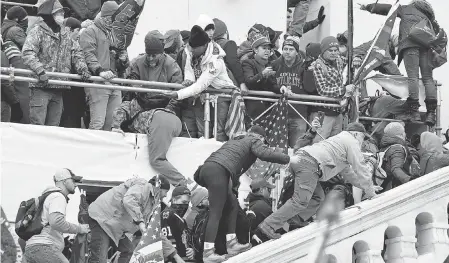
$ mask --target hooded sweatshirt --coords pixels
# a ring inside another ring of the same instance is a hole
[[[298,94],[307,94],[303,88],[301,76],[304,69],[303,65],[304,61],[305,53],[300,52],[297,56],[295,61],[291,67],[287,66],[287,65],[283,56],[276,60],[272,63],[273,69],[276,73],[275,78],[276,76],[277,83],[279,87],[286,86],[290,86],[293,93]],[[308,114],[307,110],[307,106],[303,105],[296,104],[292,104],[297,111],[304,117],[307,118]],[[289,106],[289,117],[296,118],[300,118],[296,112]]]
[[[207,89],[210,85],[216,89],[235,88],[234,84],[230,78],[229,78],[224,60],[225,53],[221,47],[215,42],[209,42],[207,49],[202,58],[201,65],[202,74],[197,80],[196,78],[191,64],[192,54],[185,48],[186,60],[184,68],[184,79],[196,82],[190,86],[180,90],[177,92],[178,96],[178,100],[180,100],[197,95]]]
[[[195,24],[196,25],[200,26],[203,30],[206,30],[206,27],[211,24],[215,26],[214,22],[212,18],[204,14],[201,14],[196,21]]]
[[[442,140],[436,135],[432,133],[428,132],[423,132],[421,135],[420,165],[421,171],[421,176],[432,172],[436,170],[444,167],[449,166],[449,154],[443,152],[443,147]]]
[[[405,171],[404,166],[406,162],[406,158],[410,155],[410,153],[406,144],[405,140],[397,136],[392,136],[388,134],[384,134],[381,140],[380,145],[381,151],[385,153],[384,159],[386,160],[384,169],[388,176],[393,176],[393,183],[392,187],[400,185],[409,181],[411,176]],[[403,150],[405,146],[406,151]]]
[[[16,21],[5,19],[1,26],[1,33],[4,41],[5,40],[9,40],[15,43],[19,49],[22,49],[26,39],[26,34],[25,32]]]

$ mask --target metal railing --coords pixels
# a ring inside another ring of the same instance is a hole
[[[52,78],[64,78],[70,80],[50,79],[48,83],[54,85],[61,85],[74,87],[108,89],[135,92],[160,93],[166,93],[172,90],[178,90],[185,87],[180,84],[159,82],[116,78],[110,80],[106,80],[97,76],[93,76],[86,82],[80,82],[81,76],[74,74],[54,72],[45,73]],[[311,106],[332,107],[336,108],[340,107],[339,103],[340,99],[311,95],[299,94],[289,95],[289,103]],[[210,102],[216,102],[219,97],[226,98],[230,98],[231,89],[220,89],[208,88],[205,92],[205,101],[204,114],[205,130],[204,134],[205,138],[209,138],[210,110]],[[35,73],[31,70],[8,67],[1,67],[1,71],[0,80],[21,81],[33,83],[37,83],[38,79]],[[247,100],[263,101],[276,103],[282,95],[264,91],[249,91],[243,98]],[[439,136],[441,133],[441,122],[440,117],[441,109],[441,92],[438,88],[437,122],[435,130]],[[383,121],[391,122],[397,120],[393,119],[358,116],[359,112],[357,108],[356,119],[376,122]],[[216,137],[217,117],[217,107],[215,107],[215,123],[214,128]],[[355,100],[357,101],[359,94],[356,94]],[[441,83],[436,82],[439,88]]]

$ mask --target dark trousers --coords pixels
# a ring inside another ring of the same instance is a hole
[[[81,119],[84,115],[85,109],[87,107],[86,102],[84,89],[79,87],[73,87],[69,90],[63,91],[63,102],[64,108],[62,113],[60,126],[68,128],[81,128]]]
[[[29,124],[30,122],[30,93],[29,84],[28,82],[20,81],[16,81],[14,82],[14,86],[16,93],[16,94],[19,100],[20,106],[22,110],[23,116],[21,122],[21,123],[25,124]],[[22,57],[17,56],[10,59],[10,61],[11,65],[15,68],[23,69],[27,69],[29,68],[25,65],[24,65]]]
[[[91,240],[89,244],[90,255],[89,256],[89,263],[108,263],[108,252],[111,245],[115,246],[114,242],[110,238],[108,235],[95,220],[89,217],[89,224],[91,231]],[[117,263],[128,263],[132,255],[134,250],[134,246],[130,240],[126,237],[119,241],[117,249],[120,253],[120,256]]]
[[[244,210],[239,206],[237,206],[238,212],[237,210],[236,225],[236,235],[237,239],[240,244],[246,244],[250,241],[249,237],[251,225],[248,219]],[[215,250],[217,254],[222,255],[227,254],[226,240],[227,228],[228,220],[230,220],[228,215],[224,215],[221,220],[220,223],[217,235],[215,242]]]
[[[417,101],[419,98],[419,71],[421,71],[422,81],[425,87],[426,100],[437,100],[437,89],[433,77],[433,69],[429,65],[429,57],[428,59],[429,50],[422,48],[406,48],[403,52],[405,68],[407,73],[409,90],[409,99]]]
[[[222,166],[213,162],[206,162],[202,167],[199,174],[199,178],[208,190],[210,207],[208,223],[207,222],[205,237],[205,242],[214,243],[218,232],[219,225],[222,215],[226,215],[228,219],[227,222],[227,229],[226,234],[232,234],[236,232],[236,225],[238,210],[238,201],[232,191],[232,183],[230,179],[230,173]]]

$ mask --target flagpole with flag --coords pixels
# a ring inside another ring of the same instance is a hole
[[[361,81],[365,79],[370,72],[382,64],[382,58],[386,55],[391,33],[394,26],[397,15],[399,4],[399,0],[397,0],[390,10],[385,21],[382,26],[377,33],[372,44],[369,49],[360,67],[357,71],[354,78],[353,83],[354,85],[358,85]]]

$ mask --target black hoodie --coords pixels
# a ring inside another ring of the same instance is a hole
[[[272,209],[271,200],[259,194],[250,193],[247,198],[249,202],[249,209],[255,213],[256,217],[253,221],[251,225],[252,231],[254,231],[260,223],[270,215],[273,213]]]

